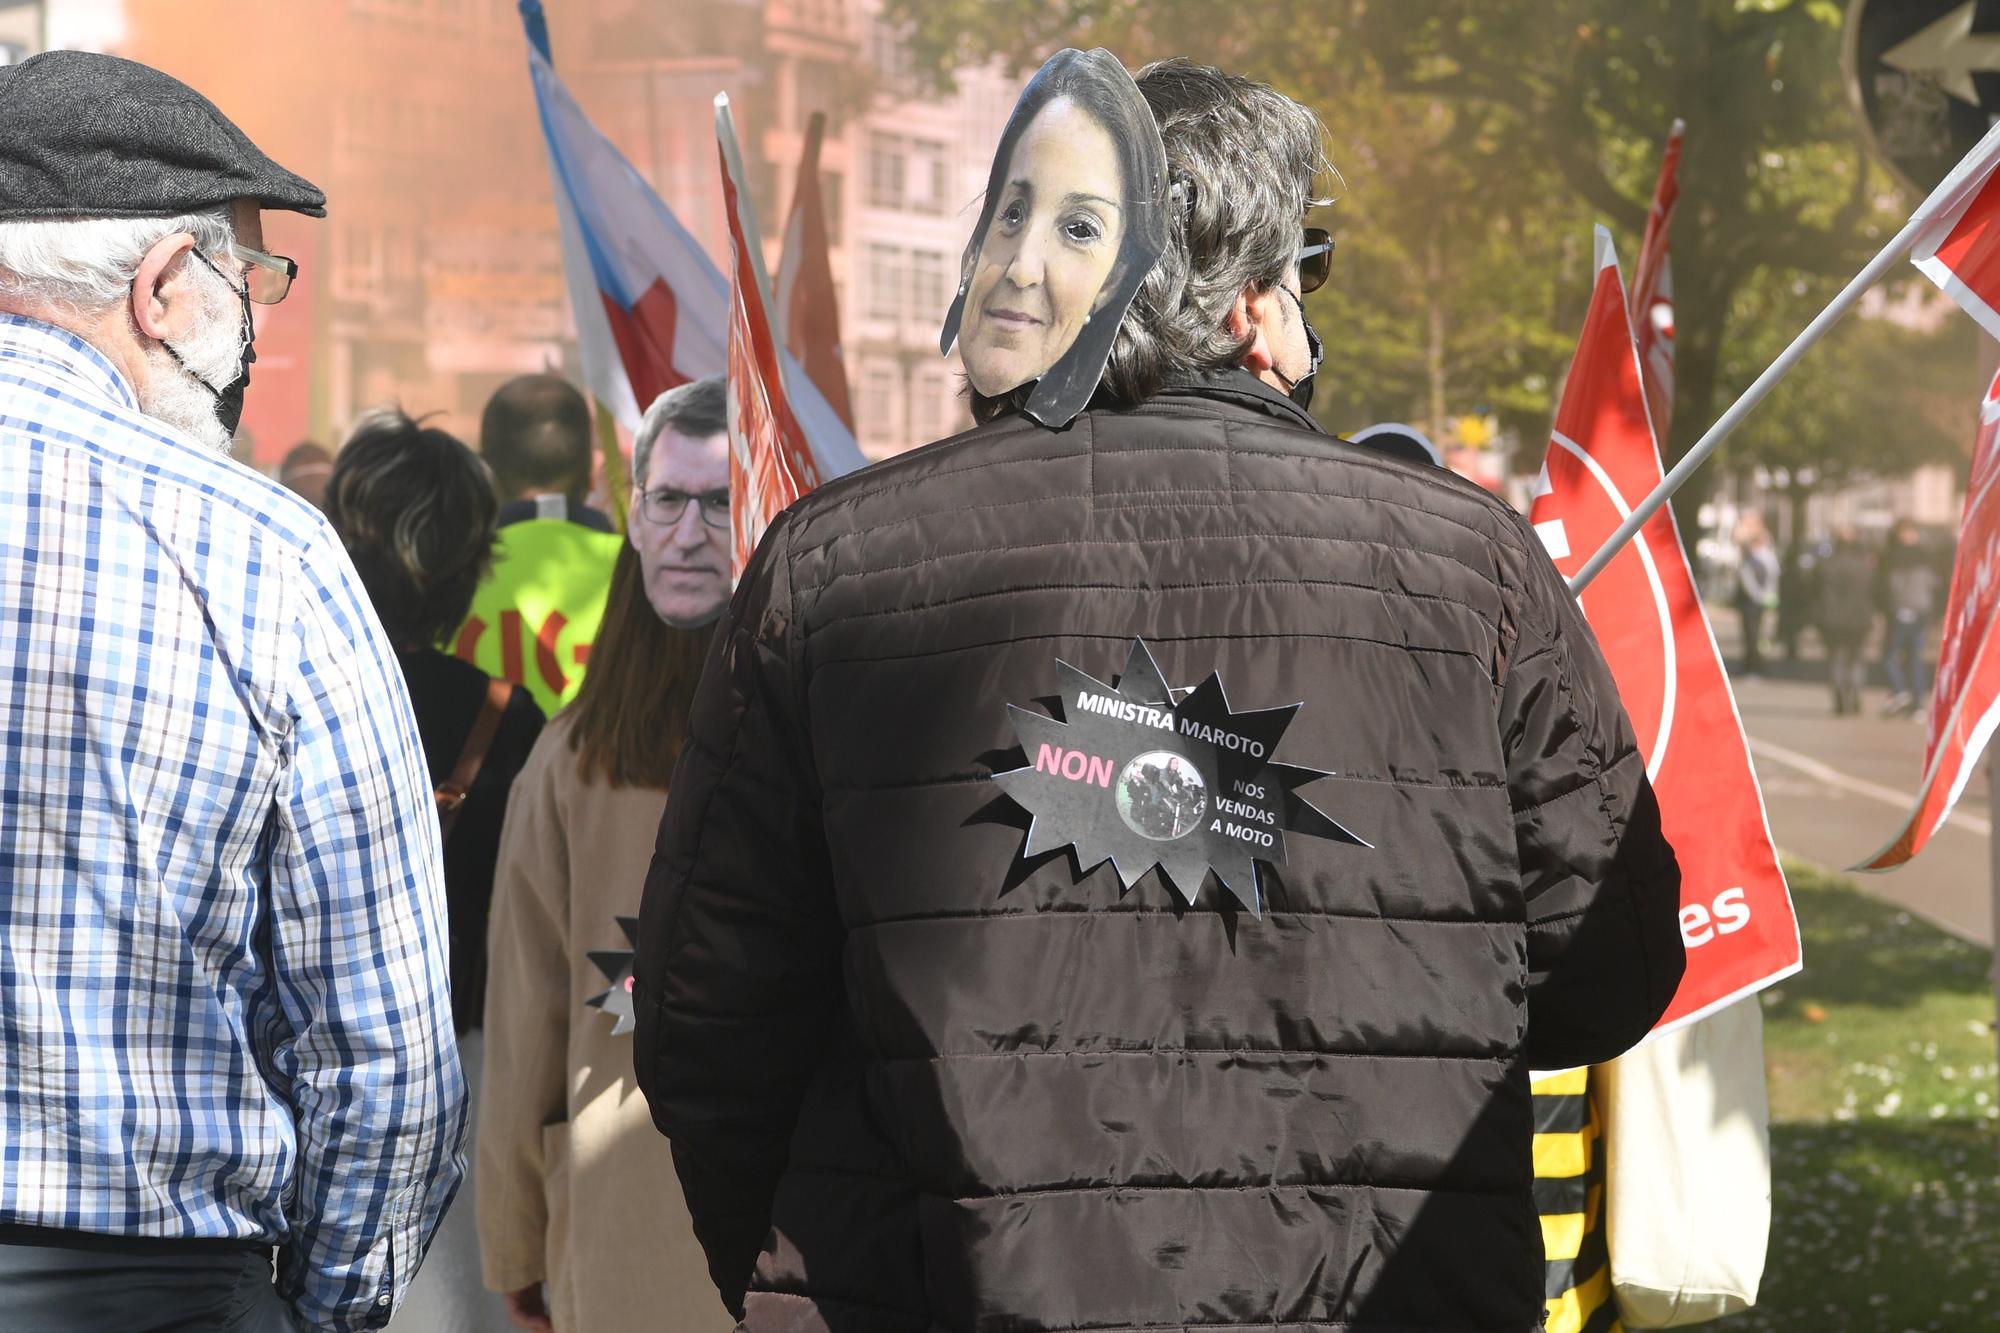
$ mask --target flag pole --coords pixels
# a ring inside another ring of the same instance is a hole
[[[714,98],[715,124],[721,151],[739,192],[738,209],[749,259],[762,304],[768,313],[773,307],[772,287],[766,266],[761,234],[755,215],[754,202],[748,196],[749,178],[743,164],[728,93],[717,93]]]
[[[1568,582],[1572,593],[1579,594],[1668,500],[1776,384],[1839,319],[1902,258],[1933,219],[1929,209],[1920,209],[1793,341],[1707,431],[1643,501],[1639,503],[1605,543]]]
[[[1995,1025],[1996,1051],[2000,1051],[2000,838],[1989,838],[1990,889],[1994,924],[1994,960],[1990,970],[1995,996]],[[2000,747],[1994,747],[1988,755],[1989,816],[2000,827]]]

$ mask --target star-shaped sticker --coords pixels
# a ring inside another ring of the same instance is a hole
[[[1367,847],[1365,843],[1299,796],[1296,789],[1328,772],[1273,762],[1271,756],[1302,704],[1235,713],[1216,672],[1191,691],[1172,691],[1143,641],[1136,638],[1115,688],[1057,659],[1064,721],[1009,705],[1009,714],[1029,764],[993,776],[1007,794],[1033,816],[1023,855],[1031,856],[1070,844],[1084,872],[1109,859],[1125,891],[1156,866],[1191,906],[1210,872],[1254,916],[1262,916],[1256,862],[1284,863],[1287,831]]]
[[[633,960],[636,947],[637,918],[618,915],[615,919],[631,947],[620,950],[589,951],[586,956],[612,982],[609,989],[588,999],[586,1003],[614,1016],[615,1022],[611,1035],[616,1036],[632,1031],[636,1023],[632,993],[633,981]]]

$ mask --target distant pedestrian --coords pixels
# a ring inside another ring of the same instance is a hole
[[[1885,618],[1883,666],[1891,694],[1883,709],[1886,716],[1904,716],[1916,713],[1928,688],[1925,642],[1930,622],[1937,614],[1944,579],[1922,544],[1917,524],[1905,518],[1897,523],[1881,559],[1877,580],[1877,599]]]
[[[1815,566],[1816,602],[1815,622],[1826,650],[1828,675],[1836,717],[1859,714],[1866,675],[1866,648],[1874,625],[1876,565],[1874,554],[1861,542],[1851,525],[1837,528],[1830,550]]]
[[[286,454],[280,465],[278,477],[280,484],[299,495],[317,508],[324,509],[325,492],[333,467],[333,457],[326,448],[310,439],[298,444]]]
[[[1735,602],[1741,621],[1744,644],[1743,673],[1749,676],[1759,675],[1763,669],[1762,640],[1766,614],[1778,607],[1781,575],[1777,548],[1759,515],[1747,515],[1739,530],[1738,539],[1742,549]]]
[[[1783,551],[1778,586],[1775,639],[1785,662],[1797,661],[1799,638],[1811,623],[1816,602],[1815,591],[1816,553],[1800,535],[1796,535]]]
[[[492,575],[481,584],[453,648],[457,655],[488,673],[525,685],[549,715],[577,696],[604,611],[613,566],[623,542],[607,515],[583,503],[591,483],[594,455],[590,413],[581,393],[558,376],[538,373],[510,380],[495,392],[482,413],[479,454],[491,470],[500,507]]]

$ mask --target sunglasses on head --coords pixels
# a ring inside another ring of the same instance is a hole
[[[1296,260],[1299,268],[1299,288],[1302,294],[1316,291],[1329,276],[1335,242],[1328,231],[1320,228],[1305,228]]]

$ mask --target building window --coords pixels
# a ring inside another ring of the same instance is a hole
[[[842,242],[842,224],[844,216],[843,173],[821,169],[821,198],[828,243],[830,247],[838,247]]]
[[[888,23],[878,20],[871,25],[868,39],[870,62],[884,91],[899,97],[908,97],[916,91],[916,75],[914,58],[898,31]]]
[[[879,446],[894,444],[897,437],[896,409],[898,393],[898,378],[894,366],[876,363],[865,366],[860,383],[859,422],[863,442]]]
[[[906,160],[904,143],[898,136],[870,133],[868,144],[868,203],[873,207],[900,209],[904,201]]]
[[[949,168],[946,145],[938,141],[918,139],[909,144],[907,193],[904,202],[911,211],[933,215],[941,215],[948,211],[947,195]]]
[[[939,366],[925,366],[916,371],[911,399],[911,445],[919,445],[943,438],[952,431],[948,425],[951,402],[948,380],[944,368]]]
[[[908,313],[919,322],[942,321],[947,305],[946,255],[940,251],[916,250],[910,256],[910,306]]]
[[[871,243],[866,247],[865,314],[872,319],[894,320],[902,314],[904,294],[903,269],[903,252],[897,247]]]

